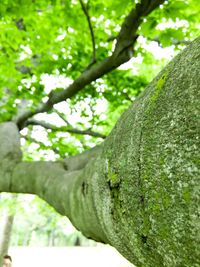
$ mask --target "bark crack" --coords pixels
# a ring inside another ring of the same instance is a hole
[[[142,145],[143,134],[142,125],[141,127],[140,134],[139,138],[138,151],[139,156],[138,154],[138,186],[140,189],[140,202],[143,208],[144,208],[145,197],[143,193],[142,184],[142,151],[141,153]]]

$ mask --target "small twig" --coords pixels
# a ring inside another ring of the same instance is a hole
[[[93,51],[93,55],[92,59],[90,63],[86,68],[87,71],[92,65],[96,63],[96,53],[95,42],[95,38],[93,29],[90,18],[88,11],[82,0],[79,0],[80,3],[83,11],[87,19],[88,24],[91,36],[92,45]]]
[[[65,118],[63,113],[59,112],[59,111],[54,109],[58,116],[69,126],[71,125],[67,119]]]
[[[183,40],[178,40],[174,38],[171,38],[170,40],[172,45],[176,45],[174,46],[182,44],[183,45],[187,45],[191,43],[191,41]],[[159,39],[159,37],[153,38],[151,38],[143,36],[145,38],[149,41],[155,42],[158,43],[159,46],[162,47],[162,43]]]
[[[45,146],[47,150],[48,149],[55,151],[54,152],[54,153],[59,154],[59,152],[55,147],[54,149],[51,145],[51,147],[47,146],[44,145],[44,143],[33,138],[29,136],[21,135],[21,137],[28,141],[30,141],[30,142],[38,144],[40,146],[44,147]]]
[[[31,125],[37,125],[42,127],[46,129],[49,129],[53,131],[66,132],[76,134],[87,135],[95,137],[99,137],[103,139],[107,138],[106,137],[106,136],[100,133],[96,132],[93,131],[89,129],[85,130],[81,130],[71,127],[71,128],[64,126],[58,127],[54,125],[48,123],[44,121],[40,121],[32,119],[31,119],[26,122],[26,126]]]

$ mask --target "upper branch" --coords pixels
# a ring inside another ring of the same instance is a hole
[[[131,10],[131,11],[125,19],[123,23],[119,34],[117,38],[117,42],[115,47],[114,54],[118,56],[121,53],[126,49],[133,46],[133,45],[134,40],[138,37],[136,34],[138,28],[142,22],[143,18],[153,11],[156,8],[166,0],[141,0],[141,3],[137,4],[135,8]]]
[[[80,3],[83,11],[87,19],[88,24],[91,36],[92,45],[93,51],[93,55],[91,63],[88,65],[86,69],[89,69],[92,65],[96,63],[96,53],[95,42],[95,38],[93,29],[90,18],[88,11],[82,0],[79,0]]]
[[[133,56],[132,52],[132,48],[137,40],[136,33],[140,24],[141,24],[144,16],[146,16],[162,3],[166,0],[142,0],[141,3],[137,4],[135,8],[130,11],[129,15],[125,19],[117,39],[116,47],[111,56],[107,57],[102,61],[81,73],[79,77],[72,82],[69,86],[62,91],[58,92],[51,92],[48,99],[46,103],[43,103],[34,110],[28,110],[19,116],[15,121],[20,129],[25,128],[25,123],[29,118],[38,113],[46,112],[52,109],[53,105],[72,97],[85,87],[87,85],[118,67],[122,64],[126,62]]]
[[[106,137],[106,136],[100,133],[92,131],[93,130],[81,130],[71,127],[70,128],[65,126],[58,127],[49,123],[48,123],[44,121],[40,121],[32,119],[31,119],[26,122],[26,126],[31,125],[38,125],[44,127],[42,128],[49,129],[55,131],[65,132],[84,135],[89,135],[95,137],[99,137],[105,139]]]

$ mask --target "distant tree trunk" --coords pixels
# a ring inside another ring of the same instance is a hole
[[[54,237],[54,233],[53,232],[49,230],[47,233],[47,238],[48,236],[47,241],[47,246],[49,247],[54,246],[54,239],[53,241]]]
[[[30,245],[31,237],[31,233],[29,230],[28,232],[25,236],[24,240],[23,241],[23,246],[29,246]]]
[[[55,231],[53,230],[51,231],[49,231],[48,234],[48,246],[50,247],[54,247],[55,245]]]
[[[14,216],[13,214],[11,215],[7,215],[5,218],[3,227],[1,232],[0,241],[0,267],[2,263],[3,256],[8,253],[9,244],[10,244],[12,229],[14,220]]]
[[[2,266],[2,260],[4,255],[8,254],[9,245],[11,240],[12,230],[14,223],[14,219],[16,212],[15,205],[14,205],[10,208],[9,208],[4,217],[2,225],[0,228],[0,266]],[[17,195],[11,195],[10,199],[14,202],[12,203],[16,202],[17,198]]]
[[[81,246],[80,238],[78,236],[75,240],[74,245],[75,246]]]
[[[54,248],[55,244],[55,237],[56,239],[55,231],[52,231],[51,240],[51,246],[53,246]]]

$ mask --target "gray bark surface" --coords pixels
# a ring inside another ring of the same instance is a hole
[[[21,162],[18,132],[16,126],[11,123],[2,124],[0,128],[0,165],[0,191],[11,192],[32,193],[38,195],[52,205],[58,212],[69,217],[73,224],[88,237],[101,242],[108,243],[113,246],[125,257],[137,266],[196,267],[200,266],[199,192],[200,176],[199,149],[200,117],[200,37],[190,45],[171,62],[150,84],[142,94],[122,116],[97,153],[90,157],[87,165],[84,156],[80,156],[83,160],[83,164],[76,159],[78,168],[67,168],[65,164],[70,164],[70,160],[63,162]]]

